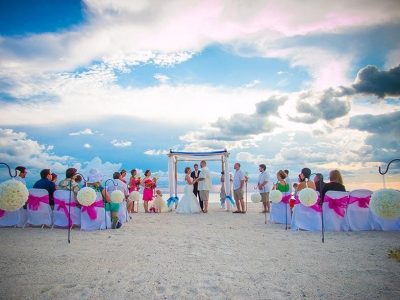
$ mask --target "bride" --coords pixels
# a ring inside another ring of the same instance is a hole
[[[195,213],[199,213],[201,210],[196,196],[194,195],[193,190],[193,185],[197,180],[193,181],[191,177],[190,176],[191,172],[191,168],[186,166],[185,171],[185,183],[184,194],[181,200],[180,200],[176,209],[176,213],[188,213],[186,214]]]

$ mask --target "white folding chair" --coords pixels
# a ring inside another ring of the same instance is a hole
[[[294,230],[299,230],[299,229],[311,231],[320,231],[322,227],[321,212],[321,208],[319,205],[319,199],[316,204],[310,207],[304,206],[303,204],[299,203],[294,206],[293,211],[291,223],[291,229]]]
[[[81,207],[81,230],[89,231],[96,230],[100,230],[108,228],[111,228],[111,222],[110,217],[110,213],[105,211],[103,198],[100,193],[96,193],[97,197],[95,203],[88,207],[84,206]],[[106,219],[108,220],[107,225],[110,226],[106,226]]]
[[[347,222],[349,226],[349,230],[354,231],[362,231],[373,230],[373,223],[371,214],[369,210],[369,204],[372,193],[372,191],[365,189],[358,189],[350,192],[349,197],[349,203],[347,209],[346,216]]]
[[[325,194],[323,206],[324,229],[327,231],[348,231],[349,228],[346,217],[346,212],[349,200],[349,193],[340,191],[329,191]]]
[[[283,193],[283,197],[280,203],[271,203],[271,205],[270,220],[269,218],[270,223],[285,224],[286,224],[287,221],[288,226],[291,222],[291,213],[289,203],[290,197],[290,193]]]
[[[18,209],[20,210],[14,211],[5,211],[1,210],[0,213],[0,227],[24,227],[26,223],[27,219],[27,214],[26,209],[22,208]]]
[[[49,204],[49,196],[48,191],[44,189],[39,189],[33,188],[29,190],[29,195],[27,203],[27,224],[35,226],[45,226],[45,225],[50,227],[52,224],[52,210]]]
[[[81,222],[81,211],[79,207],[77,207],[77,202],[76,204],[74,194],[75,193],[71,192],[71,202],[70,199],[70,191],[66,190],[56,190],[54,193],[54,208],[53,212],[54,220],[54,226],[63,227],[68,228],[68,223],[71,226],[75,225],[80,226]],[[69,208],[70,210],[70,215],[71,219],[69,221]]]

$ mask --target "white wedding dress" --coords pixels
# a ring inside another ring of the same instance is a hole
[[[199,203],[197,197],[194,195],[193,190],[193,185],[186,183],[185,186],[184,190],[184,194],[180,200],[176,209],[176,213],[186,214],[199,213],[201,211]]]

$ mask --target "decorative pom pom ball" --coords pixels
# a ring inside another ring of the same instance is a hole
[[[254,203],[258,203],[260,202],[262,198],[260,194],[258,193],[253,193],[251,196],[251,201]]]
[[[376,215],[382,218],[387,219],[397,219],[400,215],[400,192],[396,190],[392,189],[381,189],[376,191],[372,194],[371,199],[369,206],[370,210]]]
[[[78,191],[77,197],[77,201],[83,206],[89,206],[95,202],[97,195],[96,197],[96,193],[94,189],[89,187],[84,187]]]
[[[132,191],[129,195],[128,199],[131,201],[139,201],[140,199],[140,195],[138,191]]]
[[[111,194],[111,201],[117,203],[121,203],[124,199],[124,195],[122,191],[118,190],[114,190]]]
[[[305,188],[299,192],[299,199],[300,201],[303,205],[308,207],[313,205],[317,203],[318,197],[316,191],[310,188]]]
[[[270,190],[269,196],[269,200],[273,203],[279,203],[282,199],[283,195],[281,191],[277,190],[272,190],[271,192]]]
[[[29,196],[29,192],[25,185],[22,182],[12,179],[4,182],[0,184],[0,209],[7,211],[15,211],[21,208],[26,202]]]

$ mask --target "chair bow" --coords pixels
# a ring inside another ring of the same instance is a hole
[[[62,209],[65,215],[68,219],[68,225],[70,228],[72,224],[72,220],[70,215],[68,212],[67,206],[74,207],[75,207],[78,205],[74,202],[72,202],[68,203],[55,198],[54,199],[54,204],[58,206],[57,208],[57,212],[58,211]]]
[[[371,196],[367,197],[358,198],[358,197],[351,196],[349,200],[349,204],[351,204],[357,202],[357,205],[361,208],[368,208]]]
[[[40,205],[40,202],[47,204],[49,204],[49,199],[48,195],[42,196],[40,197],[29,194],[27,202],[28,202],[28,207],[30,210],[37,211]]]
[[[96,207],[100,207],[100,208],[104,207],[104,204],[102,200],[100,200],[95,202],[89,206],[82,206],[82,212],[86,212],[91,220],[95,220],[97,217]]]
[[[336,214],[341,217],[344,217],[348,203],[349,198],[347,197],[345,197],[337,199],[333,199],[328,196],[325,196],[324,202],[328,202],[328,205],[330,209],[333,209]]]

